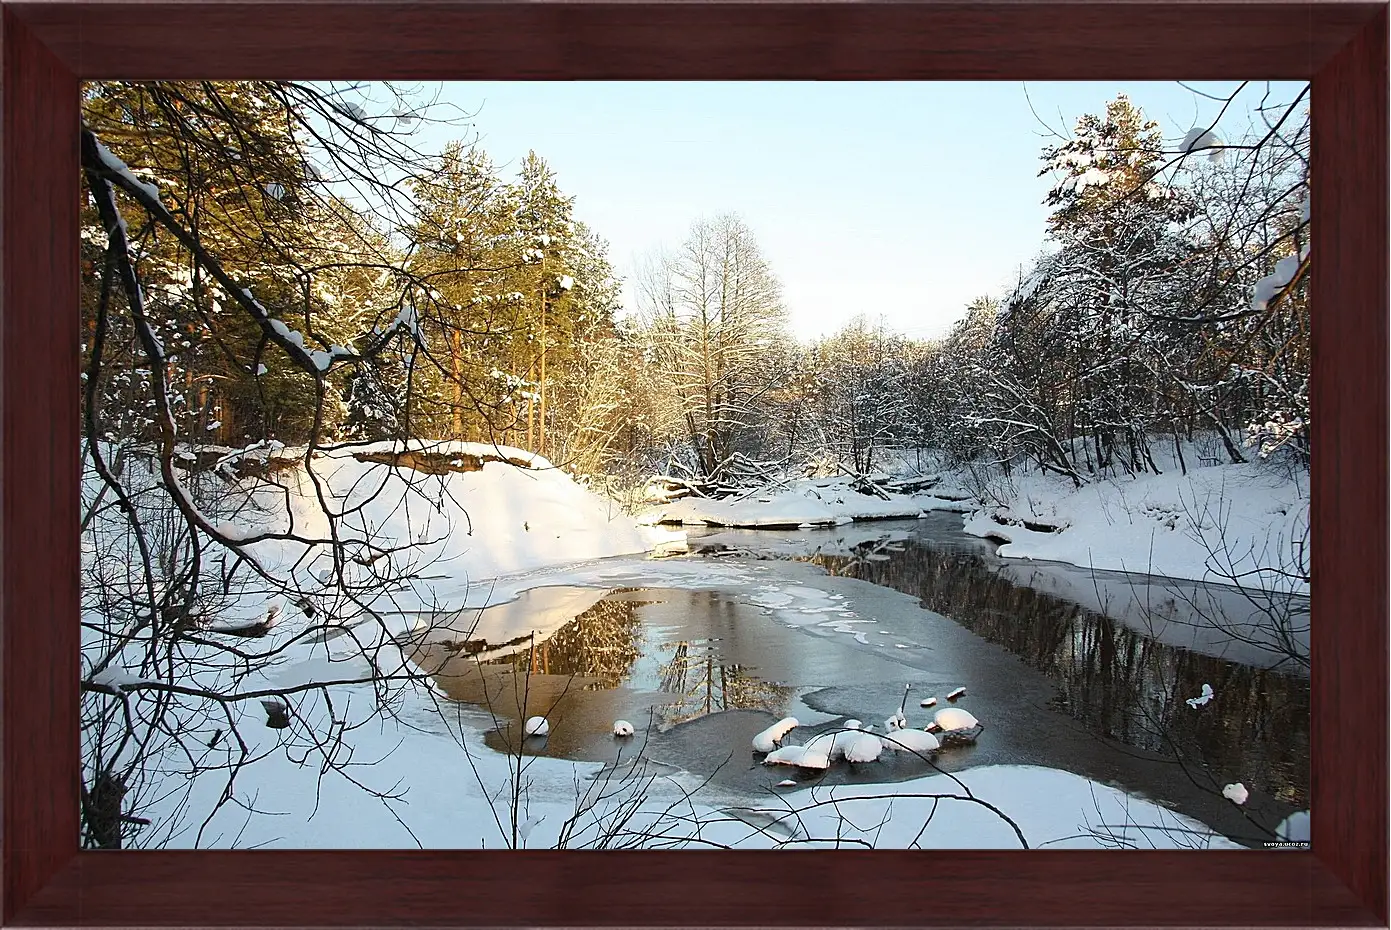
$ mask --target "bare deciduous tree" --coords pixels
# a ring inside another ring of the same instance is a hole
[[[717,480],[737,456],[757,455],[763,451],[757,431],[764,419],[763,402],[783,377],[777,365],[769,365],[784,337],[784,314],[779,283],[755,242],[752,231],[736,216],[728,215],[697,222],[679,252],[657,258],[641,281],[641,300],[654,362],[665,382],[660,404],[665,414],[664,431],[670,439],[680,434],[687,465],[701,480]]]

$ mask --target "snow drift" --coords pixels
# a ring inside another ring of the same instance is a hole
[[[250,505],[217,525],[229,537],[245,539],[255,556],[310,583],[331,584],[342,571],[345,581],[358,585],[407,579],[406,590],[391,590],[395,610],[409,609],[412,598],[422,605],[441,606],[479,582],[538,569],[613,556],[646,552],[675,534],[639,526],[614,504],[583,488],[544,458],[518,449],[473,442],[397,444],[383,443],[346,445],[298,455],[295,466],[270,471],[251,495]]]

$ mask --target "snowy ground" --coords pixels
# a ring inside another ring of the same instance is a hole
[[[1307,568],[1309,487],[1306,473],[1292,475],[1259,463],[1190,468],[1186,476],[1174,468],[1161,474],[1098,480],[1077,489],[1063,476],[1030,474],[1001,480],[986,492],[991,503],[967,519],[966,532],[1006,542],[999,550],[1001,557],[1059,561],[1085,567],[1266,588],[1308,595],[1307,581],[1289,576]]]
[[[970,505],[954,499],[960,492],[945,497],[929,492],[906,494],[887,492],[882,496],[854,491],[848,478],[793,479],[768,492],[755,492],[742,497],[717,500],[688,497],[650,508],[640,516],[644,522],[654,524],[676,524],[755,528],[783,528],[836,526],[856,521],[917,517],[924,512],[947,509],[955,510],[970,509]]]
[[[157,842],[171,846],[452,847],[642,845],[782,846],[864,841],[880,846],[991,847],[1020,845],[1018,835],[997,813],[969,798],[988,801],[1016,822],[1030,846],[1228,845],[1200,824],[1086,778],[1049,769],[996,766],[890,785],[791,790],[762,801],[688,794],[695,785],[683,773],[642,769],[604,775],[601,765],[498,753],[484,747],[481,734],[494,723],[483,711],[445,701],[428,679],[383,690],[374,677],[418,675],[391,639],[422,622],[422,612],[454,610],[461,630],[495,644],[533,633],[543,638],[614,587],[639,583],[681,587],[739,587],[780,621],[816,635],[864,635],[869,619],[845,615],[844,605],[817,588],[761,585],[718,559],[651,561],[636,557],[681,535],[639,525],[543,461],[517,451],[452,444],[445,454],[494,457],[477,469],[432,474],[361,460],[362,446],[315,460],[313,477],[294,469],[275,479],[289,490],[288,501],[257,496],[258,516],[209,517],[232,540],[255,540],[270,529],[323,538],[328,530],[319,501],[339,514],[340,552],[410,543],[410,582],[371,604],[375,627],[343,615],[343,636],[296,637],[312,620],[287,604],[263,648],[280,650],[276,660],[237,679],[235,690],[249,694],[265,687],[325,685],[296,693],[294,712],[304,728],[270,729],[256,699],[229,703],[253,759],[229,781],[226,770],[187,779],[189,760],[176,754],[165,760],[166,783],[144,786]],[[919,514],[941,498],[881,499],[855,493],[842,483],[808,485],[767,502],[755,498],[740,504],[752,515],[765,506],[798,524]],[[344,584],[368,587],[379,567],[330,558],[327,544],[266,538],[247,545],[267,566],[292,575],[329,604]],[[207,725],[200,763],[226,761],[233,748]],[[104,683],[138,687],[140,669],[112,668]],[[260,617],[268,604],[247,602],[233,612]],[[234,800],[204,817],[229,788]],[[312,742],[310,734],[334,734],[327,744]]]
[[[631,846],[760,848],[874,845],[880,848],[1019,848],[1021,834],[1031,848],[1236,847],[1197,822],[1098,782],[1056,769],[1021,766],[984,766],[953,775],[931,775],[899,783],[780,789],[754,798],[698,788],[695,776],[655,764],[614,768],[535,755],[508,756],[483,747],[483,732],[498,722],[485,710],[452,703],[426,687],[401,690],[391,718],[380,718],[366,674],[361,684],[333,686],[336,718],[346,730],[348,771],[323,773],[302,741],[258,725],[245,728],[253,753],[266,755],[236,777],[237,804],[224,806],[205,826],[195,819],[167,845],[363,848],[458,848]],[[736,591],[776,621],[812,635],[867,640],[877,621],[853,614],[840,591],[778,581],[787,563],[705,560],[649,561],[628,556],[542,571],[489,588],[489,599],[518,596],[477,616],[518,618],[511,605],[531,604],[529,626],[555,629],[590,598],[573,599],[576,588],[598,595],[617,587],[653,585]],[[356,650],[336,641],[314,650],[296,650],[266,676],[277,683],[342,679],[341,663]],[[208,810],[226,782],[218,775],[198,777],[186,802],[190,810]],[[614,761],[621,763],[641,756],[643,733],[613,741]],[[311,720],[330,711],[308,700],[296,709]],[[852,579],[836,579],[840,587],[870,586]],[[931,712],[909,707],[912,722]],[[802,574],[816,574],[814,566],[793,565]],[[512,630],[491,617],[488,629]],[[984,801],[1017,824],[1019,832],[991,808]],[[912,600],[887,590],[884,597]]]
[[[510,757],[482,748],[481,731],[464,719],[452,721],[444,734],[443,717],[423,706],[402,714],[408,727],[356,731],[355,757],[376,763],[353,776],[398,792],[393,800],[372,799],[359,786],[331,772],[321,780],[317,767],[296,765],[278,749],[239,776],[237,790],[260,814],[228,805],[199,832],[191,828],[170,846],[316,848],[688,848],[733,847],[1020,848],[1025,841],[1032,848],[1240,848],[1189,819],[1086,778],[1052,769],[1000,765],[897,783],[780,790],[760,800],[692,794],[696,783],[682,774],[639,768],[614,773],[597,763],[576,763],[540,756]],[[218,786],[212,779],[202,779],[192,807],[209,805]],[[262,731],[273,748],[275,731]],[[985,803],[1015,822],[1015,828]],[[514,805],[513,786],[522,784]]]

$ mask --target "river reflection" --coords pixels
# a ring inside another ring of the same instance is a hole
[[[408,638],[413,662],[431,673],[449,699],[479,706],[492,713],[496,725],[485,741],[494,748],[579,758],[611,758],[611,730],[614,719],[628,718],[641,730],[650,725],[657,733],[706,715],[732,710],[755,710],[782,716],[797,689],[761,678],[757,656],[766,650],[749,625],[761,619],[729,598],[710,591],[650,589],[589,590],[588,599],[573,596],[588,589],[551,588],[549,601],[596,602],[570,621],[545,634],[516,636],[496,644],[477,635],[479,630],[503,629],[485,609],[466,621],[450,620],[419,629]],[[537,714],[552,720],[552,735],[546,740],[520,738],[520,723]],[[515,603],[500,606],[515,612]]]
[[[592,681],[592,687],[616,688],[626,680],[641,652],[640,646],[642,622],[636,611],[643,601],[602,599],[546,638],[530,643],[511,655],[483,660],[490,663],[509,666],[536,674],[578,676]]]
[[[940,532],[860,543],[844,555],[817,554],[806,558],[834,575],[858,578],[918,597],[924,607],[950,617],[985,640],[1000,645],[1048,676],[1056,689],[1051,705],[1105,737],[1156,753],[1171,754],[1188,763],[1205,765],[1218,780],[1237,781],[1293,804],[1307,806],[1309,791],[1310,682],[1302,676],[1240,664],[1164,643],[1113,618],[1013,581],[971,540],[942,539]],[[1204,684],[1211,684],[1219,698],[1197,709],[1186,700],[1199,695]],[[1163,587],[1162,580],[1137,576],[1134,585]]]
[[[731,647],[738,642],[734,601],[710,591],[669,590],[659,596],[642,589],[624,589],[599,602],[549,638],[511,656],[488,660],[534,674],[583,676],[589,689],[626,687],[659,692],[663,697],[654,707],[659,730],[708,714],[735,709],[753,709],[775,713],[785,706],[794,689],[761,680],[755,666],[731,660]],[[646,646],[651,662],[639,663]],[[662,621],[680,618],[676,626],[668,626]],[[644,632],[644,619],[653,627]]]

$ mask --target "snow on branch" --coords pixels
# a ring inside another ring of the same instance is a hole
[[[272,318],[268,310],[251,294],[250,290],[237,284],[214,257],[204,248],[198,237],[185,228],[162,203],[155,188],[134,178],[129,169],[106,149],[89,128],[82,129],[82,156],[84,167],[90,176],[114,183],[131,197],[198,259],[212,277],[260,326],[268,339],[280,346],[295,364],[317,379],[334,359],[357,357],[340,347],[334,347],[326,359],[314,357],[305,347],[302,335],[289,329],[283,322]]]
[[[1208,151],[1208,157],[1210,161],[1216,162],[1221,160],[1223,153],[1220,137],[1210,128],[1196,127],[1188,131],[1179,149],[1185,154],[1201,151]]]

